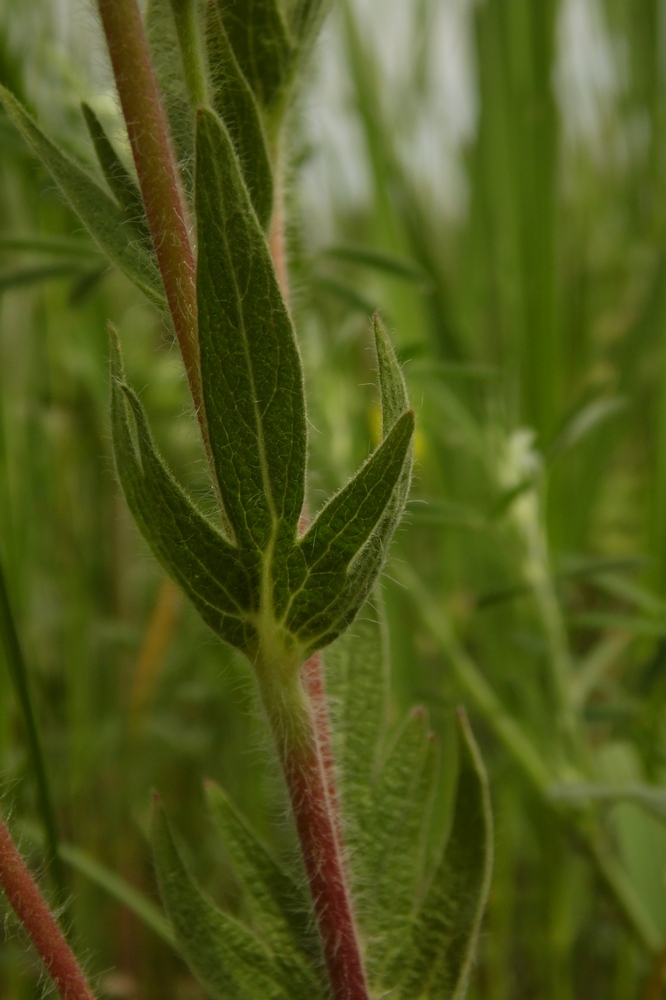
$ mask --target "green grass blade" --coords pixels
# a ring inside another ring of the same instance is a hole
[[[167,944],[175,947],[175,940],[170,925],[161,912],[151,901],[124,879],[80,849],[71,845],[60,843],[58,850],[60,858],[73,869],[103,890],[112,898],[122,904]]]
[[[52,866],[54,880],[60,896],[64,896],[65,882],[58,854],[58,841],[57,826],[38,727],[34,712],[26,663],[11,607],[2,565],[0,562],[0,642],[4,650],[6,662],[23,718],[29,758],[37,788],[37,799],[45,834],[48,856]]]
[[[162,310],[166,305],[161,278],[149,254],[128,237],[128,225],[123,212],[87,172],[64,153],[44,134],[36,123],[9,91],[0,85],[0,101],[15,126],[55,180],[73,209],[109,259]]]

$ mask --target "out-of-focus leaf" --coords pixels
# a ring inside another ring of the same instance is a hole
[[[290,81],[293,65],[294,50],[282,14],[278,0],[245,0],[241,3],[236,0],[217,0],[219,13],[240,68],[261,106],[268,109],[281,104]]]
[[[322,252],[322,256],[335,259],[369,268],[422,286],[430,284],[430,278],[420,265],[414,261],[391,254],[376,248],[359,245],[342,245],[325,248]]]
[[[21,267],[9,269],[0,269],[0,292],[6,291],[23,286],[42,283],[46,281],[58,279],[80,273],[82,269],[81,261],[71,261],[59,263]]]
[[[161,278],[148,252],[129,236],[128,225],[123,212],[89,174],[47,138],[35,122],[9,91],[0,86],[0,102],[23,137],[56,181],[73,209],[107,256],[160,308],[165,309],[164,291]]]
[[[264,997],[268,1000],[287,1000],[290,995],[279,986],[279,974],[274,960],[260,942],[247,928],[215,907],[205,898],[194,883],[177,850],[162,807],[158,804],[155,809],[153,824],[153,849],[161,896],[179,946],[192,971],[215,1000],[257,1000]]]
[[[466,992],[490,884],[493,848],[492,818],[485,770],[464,713],[459,711],[460,754],[458,784],[454,805],[453,826],[441,861],[437,867],[428,890],[412,921],[411,934],[406,936],[404,947],[390,958],[386,979],[396,990],[396,995],[407,1000],[462,1000]]]
[[[273,177],[264,130],[255,98],[239,66],[230,44],[218,10],[211,2],[207,9],[207,39],[213,107],[227,128],[239,158],[244,178],[258,219],[263,229],[267,229],[271,219],[273,200]]]
[[[135,226],[149,248],[152,244],[142,197],[138,187],[131,175],[120,159],[93,110],[86,103],[82,103],[82,109],[86,124],[93,143],[100,166],[111,190],[125,214],[127,221]]]
[[[311,920],[308,903],[295,883],[278,865],[221,789],[210,782],[207,787],[207,798],[234,871],[248,894],[253,921],[261,938],[273,952],[284,985],[306,995],[316,996],[323,986],[310,964],[311,958],[319,952],[316,936],[312,932]]]

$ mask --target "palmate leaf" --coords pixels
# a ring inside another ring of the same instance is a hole
[[[145,241],[147,247],[152,247],[152,241],[141,194],[138,186],[120,159],[93,110],[84,102],[81,107],[88,130],[91,137],[100,166],[111,190],[123,211],[128,222],[134,226]]]
[[[218,9],[228,37],[242,72],[261,106],[267,110],[280,104],[290,81],[293,68],[294,48],[281,12],[279,0],[217,0]]]
[[[279,536],[289,542],[295,538],[304,499],[306,433],[304,395],[300,359],[291,322],[282,298],[269,251],[249,198],[229,134],[214,112],[201,109],[198,116],[195,198],[199,241],[197,276],[201,365],[204,405],[216,475],[225,510],[239,544],[264,551]]]
[[[319,943],[312,926],[309,903],[293,880],[278,865],[221,788],[210,782],[207,786],[208,802],[236,876],[246,891],[254,924],[261,938],[274,954],[284,982],[292,984],[294,989],[308,996],[317,996],[322,988],[322,982],[314,968],[321,970],[321,955]]]
[[[454,807],[452,829],[442,858],[436,869],[426,895],[411,922],[411,933],[405,933],[403,947],[390,957],[384,982],[390,983],[401,1000],[462,1000],[466,992],[489,888],[492,865],[492,818],[485,770],[465,715],[460,709],[458,716],[460,751],[458,784]]]
[[[211,90],[213,108],[224,123],[235,146],[255,212],[263,229],[267,230],[271,218],[273,202],[273,177],[264,129],[255,97],[240,68],[226,33],[218,8],[211,2],[206,11],[206,32]]]
[[[106,255],[161,309],[167,308],[161,277],[149,253],[136,239],[121,209],[85,170],[47,138],[34,120],[10,92],[0,85],[0,101],[15,126],[59,186],[71,206]]]
[[[280,971],[273,956],[247,928],[230,916],[220,911],[203,896],[193,881],[177,849],[162,807],[157,804],[153,824],[153,850],[161,896],[178,944],[191,969],[214,1000],[256,1000],[260,997],[269,1000],[288,1000],[291,996],[306,999],[307,994],[287,991],[280,983]]]

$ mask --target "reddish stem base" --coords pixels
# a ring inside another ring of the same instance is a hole
[[[47,905],[14,844],[4,823],[0,819],[0,884],[17,916],[28,934],[63,1000],[96,1000],[56,921]]]
[[[343,858],[342,831],[339,815],[320,658],[314,657],[303,667],[303,685],[311,700],[310,729],[307,741],[301,740],[295,745],[286,740],[281,747],[281,756],[304,861],[334,1000],[370,1000],[362,961]]]

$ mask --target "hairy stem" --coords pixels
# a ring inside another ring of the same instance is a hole
[[[332,992],[333,1000],[369,1000],[369,996],[345,869],[340,826],[336,820],[330,797],[334,793],[332,758],[323,756],[315,721],[316,712],[297,674],[285,679],[273,662],[257,663],[261,695],[275,740],[286,782],[299,839]]]
[[[0,819],[0,884],[17,916],[30,938],[63,1000],[94,1000],[94,995],[66,941],[64,936],[15,846],[5,825]]]
[[[189,237],[185,209],[172,153],[168,126],[151,61],[148,43],[137,0],[98,0],[98,5],[151,233],[158,259],[169,307],[178,339],[197,413],[203,413],[198,353],[197,316],[194,257]]]
[[[194,108],[207,103],[206,94],[206,83],[201,62],[197,33],[195,0],[171,0],[181,53],[189,99]]]

